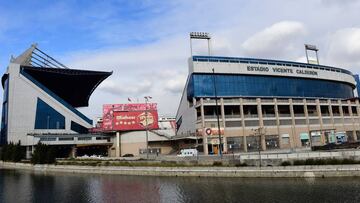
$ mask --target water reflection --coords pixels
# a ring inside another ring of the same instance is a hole
[[[316,179],[250,179],[228,178],[204,178],[162,177],[124,176],[110,175],[103,175],[56,173],[45,174],[41,173],[33,173],[26,171],[4,170],[0,170],[0,202],[360,202],[360,179],[356,178]]]

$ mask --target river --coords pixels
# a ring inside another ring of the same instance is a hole
[[[288,179],[223,178],[173,177],[157,177],[135,176],[80,174],[62,173],[49,173],[45,174],[19,170],[6,170],[0,169],[0,202],[48,202],[52,203],[61,202],[168,202],[174,203],[177,202],[292,202],[360,202],[360,178],[332,178]]]

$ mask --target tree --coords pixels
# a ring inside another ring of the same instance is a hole
[[[56,153],[54,148],[45,144],[43,144],[40,142],[35,146],[35,150],[32,156],[31,161],[32,164],[52,164],[56,162]]]
[[[11,156],[11,161],[16,162],[20,162],[21,160],[25,158],[25,153],[27,152],[23,149],[25,148],[21,146],[21,142],[20,141],[15,145],[13,146],[12,157]]]
[[[0,154],[0,158],[2,161],[19,162],[24,158],[25,158],[25,152],[24,147],[21,146],[20,141],[15,145],[11,142],[2,146]]]
[[[0,159],[3,161],[7,160],[6,159],[6,154],[8,146],[7,144],[6,144],[2,146],[0,154]]]

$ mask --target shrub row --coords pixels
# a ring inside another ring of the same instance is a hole
[[[56,152],[54,147],[47,145],[43,144],[39,142],[35,147],[35,149],[31,159],[31,163],[34,164],[51,164],[56,163]]]
[[[360,161],[352,159],[337,159],[333,158],[323,159],[313,159],[309,158],[311,159],[301,160],[294,160],[293,162],[287,161],[283,161],[281,164],[281,166],[287,166],[292,165],[296,166],[303,165],[337,165],[356,164],[360,164]]]
[[[70,159],[69,159],[57,162],[58,165],[69,165],[90,166],[115,166],[142,167],[140,166],[147,167],[207,167],[212,166],[216,167],[223,166],[231,166],[240,167],[249,166],[245,163],[230,164],[225,164],[220,161],[215,161],[211,164],[200,164],[196,161],[188,163],[188,162],[165,161],[157,162],[137,161],[104,161],[98,160]]]
[[[4,145],[1,148],[0,155],[0,159],[3,161],[15,162],[19,162],[23,159],[25,158],[25,152],[26,154],[25,148],[20,145],[20,142],[16,144],[16,145],[12,143]]]

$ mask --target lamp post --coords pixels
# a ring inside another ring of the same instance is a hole
[[[146,138],[146,157],[148,160],[149,156],[148,141],[148,103],[149,99],[153,99],[152,98],[151,96],[146,96],[144,97],[145,99],[145,122]]]
[[[218,103],[217,91],[216,86],[215,75],[214,68],[212,68],[213,76],[214,93],[216,105],[215,111],[216,111],[217,118],[218,130],[219,147],[219,154],[221,158],[221,160],[223,155],[222,155],[221,138],[220,122],[219,118]]]

